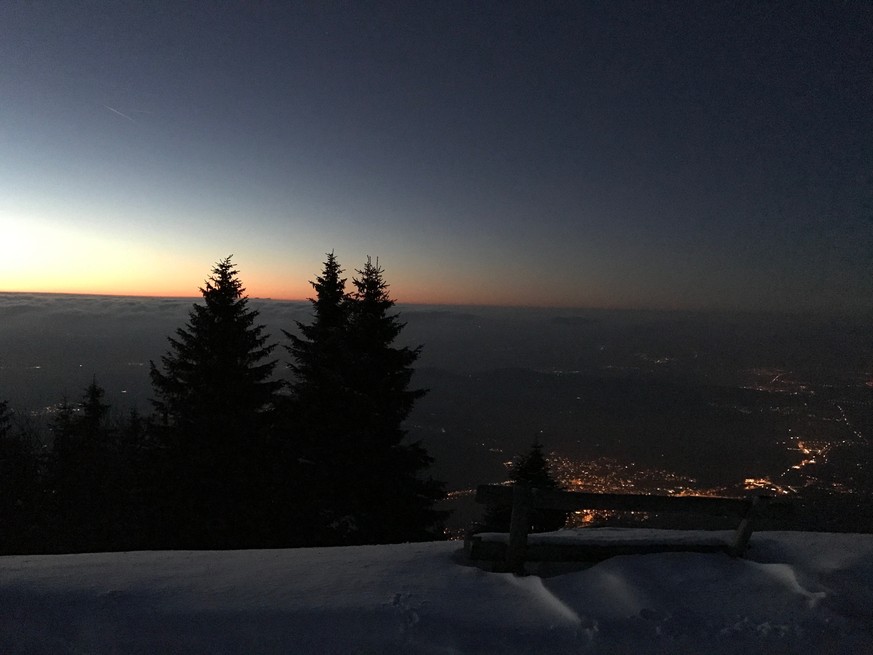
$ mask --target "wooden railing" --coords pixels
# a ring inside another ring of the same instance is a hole
[[[684,512],[720,516],[736,517],[738,521],[731,542],[719,548],[733,556],[742,556],[748,546],[755,518],[761,515],[771,505],[772,497],[759,495],[742,498],[699,496],[674,496],[576,492],[536,489],[522,483],[512,486],[498,485],[481,485],[477,488],[476,501],[487,505],[512,506],[508,543],[505,553],[505,570],[514,571],[522,570],[528,551],[528,540],[531,512],[538,509],[567,511],[592,510],[609,510],[653,513]],[[780,502],[778,507],[783,508],[785,504]],[[675,550],[680,548],[672,547],[665,549]]]

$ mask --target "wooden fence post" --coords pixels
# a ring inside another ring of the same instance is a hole
[[[513,500],[508,544],[506,554],[506,571],[522,574],[524,570],[524,564],[526,553],[528,532],[530,525],[531,490],[528,483],[516,483],[513,487]]]
[[[767,501],[767,497],[758,496],[754,496],[751,500],[748,510],[742,518],[739,525],[736,530],[733,542],[729,551],[732,556],[738,557],[742,556],[746,549],[753,530],[753,521],[758,511]]]

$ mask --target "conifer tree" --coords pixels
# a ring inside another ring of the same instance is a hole
[[[349,343],[352,354],[351,370],[352,376],[351,384],[362,407],[361,416],[367,420],[367,428],[385,444],[397,444],[404,435],[401,425],[411,411],[415,401],[425,394],[425,390],[408,388],[413,374],[412,364],[418,359],[422,348],[395,347],[394,342],[406,325],[399,320],[399,315],[391,312],[395,302],[389,295],[382,268],[368,257],[363,269],[358,271],[359,277],[353,279],[355,291],[351,297],[349,323]]]
[[[510,467],[509,478],[513,484],[524,483],[535,489],[554,490],[562,489],[560,485],[552,474],[547,460],[543,454],[543,446],[536,437],[528,452],[515,457]],[[557,530],[564,526],[568,515],[564,512],[553,510],[533,510],[530,515],[530,532],[543,532]],[[484,521],[485,529],[499,531],[509,531],[511,508],[505,507],[489,506],[486,510]]]
[[[37,455],[31,443],[13,426],[13,414],[6,401],[0,401],[0,527],[0,554],[6,554],[26,552],[30,544],[36,517],[36,500],[39,478],[39,463]]]
[[[161,358],[163,372],[151,361],[150,370],[153,387],[157,396],[153,403],[160,419],[190,440],[203,440],[198,446],[221,447],[220,438],[234,439],[240,431],[245,432],[269,409],[281,384],[272,379],[275,360],[264,362],[275,346],[267,344],[264,326],[254,324],[259,312],[249,308],[245,291],[230,256],[216,264],[204,287],[200,289],[205,304],[193,306],[187,325],[177,330],[175,338],[170,337],[170,352]]]
[[[357,479],[359,507],[358,528],[364,540],[376,542],[418,540],[435,537],[446,514],[433,509],[433,504],[444,496],[443,483],[422,476],[433,461],[421,443],[404,443],[406,432],[402,426],[417,400],[427,393],[422,389],[410,389],[414,363],[420,355],[421,347],[412,348],[394,345],[405,325],[393,310],[395,302],[390,296],[382,267],[369,258],[353,280],[355,290],[350,299],[349,328],[351,412],[357,419],[351,451],[359,453],[359,461],[369,465],[356,470],[364,474]]]
[[[285,407],[286,422],[285,431],[294,434],[294,440],[284,440],[280,466],[292,472],[296,486],[286,487],[285,503],[295,511],[296,533],[284,535],[286,543],[327,544],[342,543],[336,535],[347,494],[343,492],[346,477],[345,436],[349,434],[353,420],[348,411],[349,400],[347,384],[348,352],[347,336],[348,318],[348,302],[342,268],[332,252],[327,254],[322,273],[311,284],[316,296],[309,299],[312,309],[311,323],[296,322],[298,334],[282,331],[291,343],[285,347],[292,359],[291,368],[293,379],[289,386],[291,394]],[[300,503],[300,496],[317,499],[315,504]]]
[[[341,268],[331,252],[322,273],[312,285],[316,291],[312,324],[297,323],[301,336],[288,334],[295,378],[291,386],[294,412],[303,435],[304,460],[308,463],[306,474],[322,503],[319,516],[315,518],[318,543],[371,543],[432,538],[444,514],[433,509],[433,502],[442,496],[442,483],[419,477],[432,461],[421,444],[401,444],[406,432],[400,426],[424,391],[408,389],[419,349],[398,348],[392,344],[404,326],[391,310],[395,302],[389,297],[382,269],[370,259],[353,282],[355,291],[347,295]]]
[[[560,489],[560,486],[552,475],[549,464],[543,453],[543,446],[539,438],[535,438],[528,452],[515,458],[510,471],[510,480],[514,483],[524,482],[534,488],[552,490]]]
[[[48,546],[51,550],[65,552],[112,550],[116,536],[117,518],[122,511],[123,500],[116,480],[125,472],[119,469],[115,429],[109,423],[109,405],[103,402],[105,391],[94,378],[84,391],[81,400],[74,406],[64,400],[51,425],[53,441],[48,467],[49,501],[47,505],[49,523],[47,532],[51,540]]]
[[[308,448],[318,451],[322,436],[325,432],[333,434],[341,430],[345,405],[344,392],[347,382],[348,354],[347,332],[348,324],[348,300],[345,290],[346,279],[341,277],[342,270],[333,252],[327,255],[322,275],[311,283],[316,292],[316,297],[309,299],[313,309],[312,323],[296,322],[300,336],[284,331],[285,336],[292,342],[286,348],[293,360],[291,368],[295,378],[290,385],[295,404],[295,417],[308,437]]]
[[[217,263],[201,291],[204,303],[194,305],[186,325],[169,338],[170,350],[161,360],[163,371],[151,362],[151,378],[156,398],[152,401],[160,422],[164,473],[174,492],[164,499],[167,511],[176,519],[167,536],[190,546],[239,546],[261,543],[268,519],[262,513],[268,500],[268,438],[274,398],[282,383],[271,378],[276,362],[268,359],[275,345],[268,344],[264,326],[255,323],[259,313],[249,308],[245,290],[230,256]]]

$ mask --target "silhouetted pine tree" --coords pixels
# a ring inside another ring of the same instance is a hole
[[[442,483],[418,477],[432,462],[421,444],[401,444],[406,432],[400,426],[423,391],[408,388],[419,349],[397,348],[391,345],[404,326],[390,311],[394,304],[388,295],[381,268],[369,261],[354,282],[355,294],[345,293],[345,280],[334,254],[330,253],[322,274],[312,285],[316,291],[312,324],[298,323],[299,336],[286,333],[292,343],[287,348],[293,359],[292,412],[301,435],[302,474],[321,506],[312,520],[317,543],[371,543],[432,538],[444,514],[433,510],[433,502],[442,496]]]
[[[121,513],[123,501],[117,480],[120,474],[115,431],[109,422],[109,405],[103,402],[104,391],[94,378],[84,392],[81,400],[74,407],[64,400],[51,425],[53,444],[47,472],[48,501],[46,505],[46,532],[49,550],[64,552],[77,552],[115,549],[117,518]]]
[[[140,415],[134,408],[114,424],[113,474],[110,480],[112,492],[117,498],[113,549],[127,550],[161,548],[165,543],[156,537],[155,530],[165,518],[159,512],[163,509],[155,503],[157,483],[155,465],[161,460],[155,456],[162,452],[157,447],[149,419]]]
[[[36,503],[39,486],[39,460],[33,445],[25,436],[15,429],[12,420],[13,416],[6,401],[1,401],[0,406],[0,554],[22,553],[28,552],[32,546],[33,536],[36,520]]]
[[[346,438],[354,422],[348,411],[349,397],[347,385],[349,356],[347,338],[348,316],[348,302],[342,270],[333,252],[327,255],[322,274],[311,284],[317,295],[309,299],[313,311],[311,323],[296,322],[299,335],[283,331],[291,343],[285,347],[292,359],[293,379],[289,386],[291,394],[286,406],[286,430],[296,435],[293,440],[285,440],[283,465],[293,472],[300,489],[285,488],[295,497],[285,499],[296,510],[295,531],[286,535],[287,541],[308,544],[342,543],[335,535],[347,496],[344,490]],[[298,501],[300,497],[311,499],[307,505]]]
[[[350,384],[360,405],[358,409],[361,417],[360,427],[367,429],[373,438],[382,441],[373,446],[398,444],[405,433],[401,428],[401,423],[408,415],[417,399],[426,394],[425,390],[409,388],[413,372],[412,365],[418,358],[422,348],[394,347],[394,342],[405,326],[391,310],[395,303],[389,296],[388,286],[383,277],[383,270],[368,257],[364,269],[357,271],[360,277],[352,280],[356,290],[351,297],[349,317],[348,341],[351,354]]]
[[[434,503],[445,496],[443,484],[423,475],[433,461],[421,443],[403,443],[406,433],[402,426],[417,400],[427,392],[421,389],[410,389],[414,363],[420,355],[421,348],[397,347],[394,342],[406,326],[392,310],[396,302],[390,297],[383,269],[369,258],[353,280],[355,290],[350,299],[349,326],[351,413],[357,419],[350,450],[357,455],[356,475],[357,525],[360,541],[375,542],[411,541],[435,538],[447,513],[434,510]]]
[[[347,332],[348,324],[348,301],[345,290],[345,278],[341,278],[342,270],[333,253],[329,253],[321,276],[311,283],[317,296],[309,299],[314,311],[311,324],[296,323],[301,336],[282,331],[291,342],[286,348],[293,360],[291,368],[295,378],[289,386],[293,394],[295,419],[305,432],[308,454],[317,456],[323,445],[323,440],[344,427],[346,423],[345,411],[347,407],[346,389],[349,363]],[[333,451],[333,444],[327,443],[328,452]]]
[[[163,371],[151,362],[151,376],[156,398],[152,401],[158,417],[164,474],[173,491],[164,499],[166,512],[174,519],[168,522],[166,539],[193,547],[231,547],[262,544],[270,519],[266,514],[269,501],[268,444],[272,405],[281,382],[271,379],[276,362],[268,358],[275,345],[268,345],[263,325],[255,324],[258,312],[250,309],[236,270],[229,257],[217,263],[201,291],[204,304],[195,304],[185,327],[177,330],[175,338],[170,337],[170,352],[161,358]]]
[[[542,452],[543,447],[537,437],[527,453],[515,457],[510,468],[509,477],[512,483],[527,483],[533,488],[549,490],[559,490],[561,486],[552,475],[548,462]],[[530,516],[530,532],[544,532],[556,530],[562,528],[566,522],[567,516],[566,512],[551,510],[533,510]],[[503,531],[509,531],[511,508],[503,507],[489,506],[486,510],[484,521],[486,530]]]

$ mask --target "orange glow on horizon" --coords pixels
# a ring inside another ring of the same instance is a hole
[[[9,224],[0,243],[0,291],[65,294],[197,298],[214,265],[225,253],[206,252],[204,244],[166,243],[151,246],[73,228],[66,224],[29,217]],[[635,305],[633,298],[612,297],[605,289],[558,287],[534,275],[488,269],[446,271],[428,270],[410,262],[395,264],[385,261],[385,274],[391,296],[399,304],[551,308],[627,308]],[[321,259],[291,253],[281,258],[256,248],[234,252],[233,260],[249,297],[293,301],[305,300],[315,294],[310,282],[320,273]],[[347,290],[353,290],[354,265],[346,265]]]
[[[148,286],[134,283],[126,285],[118,284],[116,279],[102,279],[98,277],[73,281],[63,284],[47,279],[16,285],[3,285],[0,292],[87,295],[98,295],[128,297],[179,298],[201,298],[200,290],[208,276],[203,274],[198,280],[193,278],[189,281],[172,281]],[[256,298],[286,301],[301,301],[312,295],[311,288],[308,284],[293,288],[259,284],[255,283],[249,284],[241,275],[246,295],[250,298]]]
[[[203,277],[199,281],[189,285],[180,284],[150,287],[132,285],[124,287],[116,286],[109,282],[92,281],[63,285],[47,283],[18,286],[4,286],[0,292],[12,293],[62,294],[154,298],[190,298],[195,300],[201,297],[199,289],[207,278]],[[416,295],[396,293],[390,288],[391,296],[399,305],[456,306],[483,307],[555,308],[560,306],[547,303],[535,303],[483,294],[483,297],[471,296],[453,296],[448,293],[437,290]],[[297,302],[306,301],[315,294],[308,282],[292,288],[288,286],[250,284],[242,277],[246,296],[252,299],[265,299],[277,301]]]
[[[0,292],[119,296],[165,298],[190,298],[195,300],[201,296],[200,289],[209,275],[210,267],[196,275],[187,270],[185,275],[173,275],[171,280],[150,280],[146,282],[140,277],[113,275],[80,276],[62,283],[48,275],[35,279],[17,279],[3,275]],[[389,294],[400,305],[417,305],[526,308],[539,309],[554,308],[577,309],[629,309],[628,304],[584,302],[569,303],[562,297],[563,302],[545,298],[535,301],[508,293],[479,288],[479,292],[458,293],[447,287],[425,288],[402,284],[392,285],[389,275]],[[279,284],[274,280],[258,276],[246,276],[244,266],[239,266],[240,274],[247,298],[294,302],[307,301],[315,293],[307,278],[294,284]],[[347,291],[352,286],[349,281]]]

